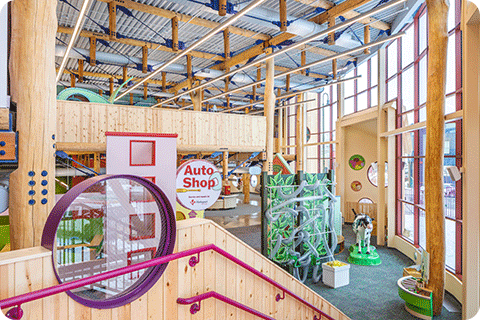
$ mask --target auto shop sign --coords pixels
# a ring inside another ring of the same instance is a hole
[[[176,186],[177,200],[182,206],[192,210],[198,211],[206,209],[213,205],[218,198],[222,188],[222,181],[221,176],[217,168],[209,162],[202,160],[191,160],[182,164],[177,170]]]

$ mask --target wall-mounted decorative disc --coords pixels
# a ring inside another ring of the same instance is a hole
[[[349,160],[349,166],[354,170],[361,170],[365,165],[365,160],[363,156],[356,154],[352,156],[351,156]]]
[[[356,192],[360,191],[362,189],[362,185],[361,182],[357,181],[353,181],[351,184],[351,189]]]

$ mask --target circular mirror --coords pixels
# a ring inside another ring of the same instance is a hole
[[[173,253],[175,238],[175,217],[168,199],[156,185],[146,179],[129,175],[107,175],[92,178],[82,182],[67,192],[56,204],[47,220],[42,238],[42,246],[52,250],[53,265],[59,283],[64,283],[132,265]],[[100,309],[117,307],[131,302],[139,297],[154,285],[168,264],[162,264],[83,286],[67,292],[75,301],[87,306]]]

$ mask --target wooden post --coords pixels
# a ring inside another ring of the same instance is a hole
[[[289,92],[290,90],[290,75],[289,73],[286,77],[286,89],[285,87],[286,92]]]
[[[364,44],[366,44],[370,43],[370,26],[368,25],[367,24],[364,28]],[[370,49],[368,48],[364,50],[364,54],[370,54]]]
[[[261,69],[260,65],[257,69],[257,81],[260,81],[261,79]],[[261,84],[257,84],[257,88],[261,88]]]
[[[188,89],[191,89],[193,84],[192,74],[193,76],[192,69],[192,57],[191,55],[187,55],[186,57],[187,67],[187,75],[188,85]]]
[[[126,82],[128,78],[128,71],[126,66],[123,66],[123,82]]]
[[[178,37],[178,17],[176,16],[171,19],[172,31],[172,51],[176,52],[179,50]]]
[[[335,45],[335,33],[333,32],[328,35],[328,44],[331,45]],[[336,22],[335,23],[335,18],[334,16],[328,19],[328,27],[330,28],[334,26],[335,26]]]
[[[96,64],[96,38],[94,37],[90,37],[90,49],[89,47],[90,55],[90,60],[89,62],[90,66],[95,66]]]
[[[281,154],[283,154],[283,137],[284,133],[283,126],[283,112],[284,108],[278,110],[278,122],[277,120],[278,126],[278,138],[277,138],[279,149],[278,147],[278,152]]]
[[[84,61],[83,59],[79,59],[78,62],[78,73],[79,77],[78,82],[83,82],[84,78],[83,80],[84,72]]]
[[[478,49],[480,45],[480,13],[476,5],[471,2],[463,2],[462,7],[462,48],[464,57],[469,59],[462,59],[462,77],[463,89],[462,93],[463,117],[463,164],[465,171],[462,178],[463,184],[463,190],[469,190],[463,194],[462,253],[462,275],[463,289],[462,316],[464,320],[474,318],[478,311],[480,296],[479,286],[480,280],[480,270],[478,262],[480,258],[480,251],[477,245],[472,245],[473,238],[478,242],[480,231],[480,215],[471,213],[478,213],[480,206],[480,169],[478,162],[480,151],[478,147],[470,147],[480,145],[480,126],[478,125],[480,117],[480,53]]]
[[[225,61],[229,60],[231,56],[230,46],[229,29],[230,28],[226,28],[223,32],[224,40],[224,49]]]
[[[228,171],[228,160],[229,156],[228,151],[224,151],[223,154],[222,168],[223,170],[223,180],[222,184],[223,186],[227,186],[228,184],[228,177],[227,179]]]
[[[70,82],[71,80],[70,87],[72,88],[76,87],[75,86],[76,81],[75,76],[72,72],[70,75]]]
[[[385,139],[380,136],[385,131],[386,117],[383,107],[386,101],[386,92],[385,87],[386,79],[385,56],[385,50],[381,48],[378,52],[378,68],[379,90],[377,90],[378,105],[377,122],[377,189],[378,193],[377,210],[377,244],[381,246],[385,244],[385,207],[386,201],[385,192],[386,194],[385,185],[385,162],[387,159],[386,149],[387,147]],[[393,189],[395,185],[391,185]]]
[[[301,52],[301,66],[304,66],[306,63],[306,51],[304,50],[302,51]],[[304,75],[306,75],[306,69],[302,70],[301,69],[301,74]]]
[[[110,35],[109,33],[110,39],[116,39],[116,3],[112,1],[108,3],[109,11],[109,27]]]
[[[166,92],[166,72],[162,72],[162,91],[165,92]]]
[[[193,110],[196,111],[201,111],[202,106],[201,101],[201,90],[197,90],[191,93],[190,92],[190,96],[193,104]]]
[[[129,96],[129,101],[130,105],[133,105],[134,101],[133,103],[133,93],[130,93]]]
[[[284,32],[287,31],[287,7],[286,0],[279,0],[279,15],[280,27],[280,31]]]
[[[263,164],[263,171],[269,173],[267,174],[272,174],[273,170],[273,163],[274,141],[274,114],[275,102],[276,98],[274,92],[274,60],[275,59],[271,58],[266,61],[266,77],[264,99],[264,114],[266,118],[267,135],[266,136],[266,160]]]
[[[243,203],[245,204],[249,204],[250,200],[250,174],[246,173],[245,172],[242,176],[244,200]]]
[[[147,73],[148,71],[148,48],[147,46],[143,46],[142,49],[142,73]]]
[[[430,277],[428,286],[433,292],[433,306],[434,316],[441,313],[444,295],[445,277],[445,225],[443,183],[444,145],[444,116],[446,73],[446,64],[448,40],[447,24],[448,10],[448,0],[427,0],[429,52],[427,75],[427,98],[426,109],[427,113],[426,128],[425,182],[426,235],[427,245],[427,250],[430,254]]]
[[[100,173],[101,165],[100,156],[100,152],[95,152],[94,155],[94,168],[93,168],[95,172]]]
[[[56,122],[56,86],[55,55],[55,35],[58,28],[56,14],[57,0],[17,0],[11,2],[11,29],[15,31],[11,33],[10,70],[10,86],[11,98],[17,105],[17,117],[16,122],[18,134],[18,169],[10,174],[10,191],[9,206],[11,249],[16,250],[40,245],[43,230],[46,219],[55,203],[55,144]],[[35,62],[35,68],[28,62]]]
[[[304,171],[304,165],[303,161],[304,155],[303,144],[304,138],[303,140],[304,135],[303,120],[303,104],[296,105],[296,138],[295,136],[296,144],[296,169],[297,173]],[[303,102],[303,95],[297,95],[297,102]]]
[[[333,59],[332,62],[332,67],[333,79],[336,80],[337,78],[337,59]]]
[[[113,92],[114,88],[114,79],[115,78],[111,77],[109,79],[109,91],[110,89],[109,95],[112,96],[114,91]]]
[[[146,82],[144,82],[144,97],[143,95],[144,100],[147,100],[148,96],[148,83]]]
[[[227,4],[227,0],[219,0],[219,8],[218,12],[220,16],[225,16],[226,14]]]
[[[103,96],[103,90],[101,89],[99,89],[98,92],[99,95],[102,96]]]

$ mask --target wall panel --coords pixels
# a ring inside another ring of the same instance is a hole
[[[91,103],[68,101],[57,101],[57,144],[59,149],[65,149],[65,143],[87,143],[102,144],[106,142],[105,131],[130,132],[175,133],[179,135],[178,139],[179,151],[183,148],[187,151],[214,151],[225,147],[232,151],[242,151],[249,152],[265,150],[265,141],[266,123],[264,117],[207,112],[183,111],[168,109],[155,109],[143,107],[125,106]]]

